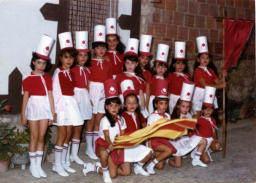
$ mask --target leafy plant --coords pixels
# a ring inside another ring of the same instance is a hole
[[[11,138],[13,144],[13,148],[12,152],[15,153],[19,154],[23,154],[27,152],[28,152],[28,146],[23,146],[23,144],[29,144],[30,140],[30,133],[28,128],[27,128],[22,132],[21,132],[18,130],[13,134],[12,139]]]
[[[13,144],[11,140],[14,133],[15,127],[11,127],[9,123],[4,123],[0,122],[0,159],[3,160],[7,160],[9,159],[11,154],[10,154],[13,150]]]

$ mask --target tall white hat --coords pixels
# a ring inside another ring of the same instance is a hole
[[[200,54],[204,53],[208,53],[208,49],[207,38],[206,36],[199,36],[201,37],[197,37],[196,40],[198,51],[198,53],[202,53]]]
[[[41,38],[38,46],[35,52],[36,52],[37,55],[41,58],[46,60],[50,60],[50,57],[49,56],[51,51],[54,44],[54,39],[49,36],[44,34]]]
[[[167,63],[168,59],[169,47],[169,45],[163,44],[158,44],[157,52],[156,61],[163,62]]]
[[[188,101],[190,102],[192,98],[195,86],[196,85],[192,82],[188,81],[184,81],[182,87],[180,98],[180,100]]]
[[[96,25],[94,28],[94,42],[104,43],[106,42],[106,38],[105,27],[104,25]]]
[[[152,39],[152,35],[149,35],[141,34],[140,39],[140,45],[139,50],[141,55],[149,56],[153,55],[152,54],[150,51]]]
[[[114,18],[107,18],[106,21],[106,34],[109,35],[116,35],[117,33],[116,23],[116,19]]]
[[[176,59],[185,59],[186,47],[186,43],[184,42],[175,42],[175,46],[174,57]]]
[[[123,80],[120,84],[121,91],[123,95],[123,97],[124,97],[129,94],[131,93],[135,93],[135,88],[133,83],[132,80],[126,79],[128,80]]]
[[[61,33],[58,35],[60,44],[60,48],[61,50],[65,49],[69,49],[73,48],[73,45],[71,32],[64,32],[62,33]]]
[[[215,97],[216,89],[215,87],[205,86],[205,91],[204,96],[203,105],[208,106],[213,106],[214,101]]]
[[[77,31],[75,32],[76,44],[76,49],[79,51],[83,51],[87,52],[89,51],[88,48],[88,31]]]
[[[138,52],[138,50],[139,40],[135,38],[129,38],[128,41],[125,52],[125,55],[130,55],[128,54],[135,55],[137,56]]]

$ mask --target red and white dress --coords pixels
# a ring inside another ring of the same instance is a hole
[[[107,51],[106,54],[109,58],[110,60],[110,62],[112,66],[111,68],[112,68],[113,79],[115,79],[117,75],[123,72],[123,64],[124,66],[123,57],[124,57],[122,53],[121,55],[118,51]]]
[[[151,81],[150,84],[150,92],[149,107],[148,105],[149,112],[150,114],[154,112],[153,101],[155,97],[156,93],[156,88],[158,80],[162,79],[166,79],[165,80],[167,79],[162,76],[158,76],[156,75],[154,76],[153,76]]]
[[[200,81],[201,78],[204,78],[207,85],[212,85],[214,84],[216,79],[218,79],[217,75],[216,75],[212,69],[205,67],[200,66],[196,68],[194,72],[194,81],[196,86],[195,89],[192,102],[193,102],[193,111],[200,111],[202,110],[202,106],[204,95],[204,90],[205,92],[204,86],[201,85],[199,81]],[[215,96],[214,103],[214,107],[217,108],[218,108],[217,99]]]
[[[155,138],[151,138],[151,146],[153,150],[157,148],[159,145],[163,145],[167,146],[172,149],[173,153],[176,153],[176,149],[175,148],[169,141],[169,139],[160,137],[153,137]],[[156,111],[152,113],[151,114],[148,119],[147,124],[148,126],[153,124],[158,121],[158,120],[163,118],[170,119],[170,115],[168,113],[160,114]]]
[[[191,81],[190,75],[188,73],[172,72],[174,73],[170,73],[168,76],[169,94],[170,92],[169,101],[169,109],[171,115],[172,113],[174,108],[177,102],[180,97],[181,92],[183,83],[185,81]]]
[[[92,59],[91,61],[91,65],[89,68],[91,72],[89,79],[90,80],[89,85],[89,95],[91,100],[93,104],[93,114],[101,113],[105,113],[104,105],[105,101],[104,82],[108,79],[112,78],[112,71],[110,62],[102,59]]]
[[[84,120],[88,120],[92,118],[92,108],[88,91],[89,79],[90,70],[88,68],[81,66],[77,65],[71,69],[71,73],[74,83],[74,96],[78,104],[81,115]]]
[[[27,120],[33,120],[50,119],[52,120],[53,118],[51,110],[51,108],[48,95],[48,91],[52,91],[52,80],[51,76],[45,73],[43,74],[37,75],[32,72],[30,72],[32,73],[24,78],[22,84],[24,93],[26,90],[29,94],[29,98],[26,106],[25,115]]]
[[[78,126],[83,125],[84,121],[81,116],[77,102],[75,99],[74,94],[74,83],[69,69],[65,70],[61,67],[60,67],[55,70],[53,77],[53,92],[55,107],[55,111],[57,114],[57,121],[55,124],[58,126],[71,126],[69,125]]]

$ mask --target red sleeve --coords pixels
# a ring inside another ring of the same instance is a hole
[[[213,118],[211,118],[212,121],[215,126],[217,125],[216,122],[217,121]]]
[[[50,75],[46,74],[45,73],[45,78],[46,82],[47,90],[52,91],[52,79]]]
[[[170,94],[172,83],[172,74],[170,72],[168,75],[168,90]]]
[[[202,77],[203,79],[203,73],[201,69],[196,68],[194,72],[194,82],[198,82]]]
[[[30,83],[29,77],[28,77],[24,79],[22,83],[24,93],[25,91],[29,92],[31,84]]]
[[[191,81],[191,77],[190,74],[186,73],[186,75],[189,81]]]
[[[218,77],[212,69],[209,69],[211,74],[212,74],[213,80],[219,79],[218,78]]]

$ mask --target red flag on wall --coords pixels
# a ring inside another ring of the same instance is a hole
[[[253,21],[241,20],[226,19],[224,25],[224,59],[224,69],[227,70],[231,67],[236,65],[238,59],[241,54],[244,47],[250,36],[254,23]]]

